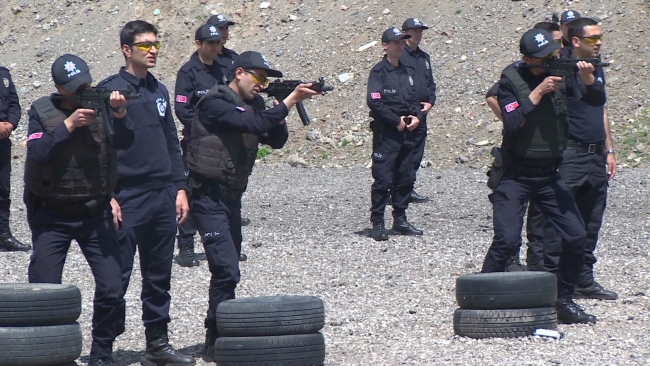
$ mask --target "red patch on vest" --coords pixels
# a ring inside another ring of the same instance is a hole
[[[183,95],[177,95],[176,98],[176,102],[181,103],[187,103],[187,97]]]
[[[505,108],[506,112],[509,113],[515,110],[519,107],[519,105],[517,101],[515,101],[511,103],[506,105]]]
[[[38,133],[33,133],[29,135],[27,141],[36,140],[41,138],[43,134],[42,132],[36,132]]]
[[[242,112],[245,112],[246,110],[245,108],[238,106],[237,105],[236,109]]]

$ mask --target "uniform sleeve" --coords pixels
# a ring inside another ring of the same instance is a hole
[[[183,71],[183,69],[180,69],[177,75],[175,87],[175,97],[174,106],[175,114],[185,128],[191,128],[192,121],[194,114],[194,107],[191,102],[194,95],[194,91],[195,85],[190,74]]]
[[[69,138],[71,134],[68,130],[64,123],[58,124],[51,133],[45,132],[43,125],[34,112],[30,109],[28,113],[29,118],[28,123],[27,154],[27,158],[31,159],[35,162],[42,164],[49,162],[62,150],[64,144]]]
[[[607,99],[606,94],[604,80],[604,73],[601,68],[599,68],[593,72],[596,80],[592,85],[586,86],[587,93],[583,96],[583,100],[589,104],[593,106],[601,106],[605,105]],[[580,77],[579,76],[576,72],[576,77]]]
[[[269,132],[267,136],[263,136],[260,140],[261,144],[269,145],[272,149],[279,149],[283,147],[288,139],[289,133],[286,123],[284,124],[278,125],[273,128]]]
[[[186,181],[184,169],[182,164],[180,147],[176,124],[172,115],[171,106],[168,102],[165,114],[165,133],[167,140],[167,144],[168,152],[170,157],[173,183],[177,189],[182,189],[186,188]],[[165,89],[165,94],[167,94],[167,100],[169,100],[169,95]]]
[[[382,99],[383,84],[382,80],[381,73],[371,69],[367,85],[367,104],[371,111],[375,119],[379,120],[396,127],[401,123],[401,116],[399,116],[386,106]]]
[[[7,78],[9,82],[9,87],[8,85],[9,92],[8,107],[8,118],[7,122],[11,123],[15,129],[20,120],[21,116],[21,107],[19,102],[19,98],[14,84],[12,80],[9,72],[7,72]]]
[[[529,98],[522,101],[517,100],[516,94],[505,77],[500,80],[497,95],[499,106],[500,106],[504,124],[504,136],[508,136],[516,133],[518,129],[522,127],[527,115],[534,110],[535,106]]]
[[[244,108],[238,107],[231,101],[226,100],[220,95],[212,95],[203,100],[199,105],[200,121],[209,133],[214,133],[219,129],[226,128],[238,132],[249,133],[257,135],[262,135],[269,132],[281,122],[285,119],[288,114],[288,110],[285,104],[281,102],[280,104],[272,108],[252,114],[247,112]]]
[[[428,87],[430,94],[429,102],[433,107],[435,104],[437,99],[436,94],[437,86],[434,79],[432,71],[432,66],[431,61],[429,56],[427,56],[428,68],[426,68]]]
[[[488,91],[486,95],[486,99],[490,97],[497,97],[499,86],[499,82],[496,82]]]

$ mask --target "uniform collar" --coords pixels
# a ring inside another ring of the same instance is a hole
[[[145,86],[151,83],[156,83],[157,81],[155,77],[148,71],[146,78],[141,78],[134,75],[126,71],[125,67],[121,67],[119,73],[120,76],[127,81],[135,86]]]
[[[197,68],[201,68],[205,69],[211,65],[206,65],[206,64],[202,62],[198,54],[198,51],[196,51],[192,54],[191,59],[191,61],[193,61]]]
[[[416,49],[412,49],[409,45],[409,44],[405,42],[405,46],[404,47],[405,51],[406,51],[410,54],[419,53],[420,50],[419,45]]]
[[[402,66],[402,64],[400,60],[398,60],[398,66],[396,67],[391,64],[387,57],[387,55],[384,55],[383,58],[382,63],[383,61],[386,68],[388,71],[392,71]]]

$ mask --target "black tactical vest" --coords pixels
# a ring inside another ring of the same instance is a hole
[[[519,157],[536,159],[543,158],[556,158],[561,156],[566,146],[566,111],[566,89],[558,89],[552,94],[546,94],[532,112],[528,114],[524,125],[517,133],[515,137],[509,144],[509,150],[515,155]],[[514,88],[519,102],[529,97],[531,89],[521,75],[522,69],[507,67],[501,76],[505,76]]]
[[[247,113],[255,113],[253,107],[245,103],[229,86],[221,85],[216,85],[199,100],[195,108],[187,157],[188,167],[190,171],[210,180],[224,184],[232,189],[245,189],[257,156],[259,136],[254,134],[228,131],[219,131],[210,134],[199,120],[199,106],[206,97],[220,93],[228,93],[233,99],[237,107],[245,108]]]
[[[116,152],[108,143],[102,118],[96,116],[92,125],[74,130],[60,152],[49,162],[42,164],[37,163],[28,157],[26,160],[24,181],[27,190],[37,196],[51,201],[67,203],[82,203],[103,195],[110,195],[115,187],[117,175]],[[42,123],[46,133],[50,133],[66,119],[66,115],[56,108],[49,97],[43,97],[34,102],[31,108]]]

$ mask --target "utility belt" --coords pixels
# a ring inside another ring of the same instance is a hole
[[[597,153],[602,153],[605,149],[605,142],[591,143],[584,143],[573,140],[567,139],[567,144],[566,142],[567,147],[575,150],[579,152],[592,154]]]
[[[528,178],[545,177],[557,170],[561,162],[562,158],[560,157],[553,159],[524,159],[514,157],[508,167],[508,168],[518,174]]]
[[[228,187],[225,183],[208,179],[198,174],[190,172],[187,183],[189,194],[192,199],[199,199],[202,197],[206,197],[217,198],[223,201],[234,201],[240,199],[245,191],[245,189],[235,189]]]
[[[71,203],[52,201],[39,197],[37,200],[37,205],[46,210],[62,215],[62,216],[83,218],[96,216],[103,213],[111,199],[111,196],[100,196],[82,203]]]

